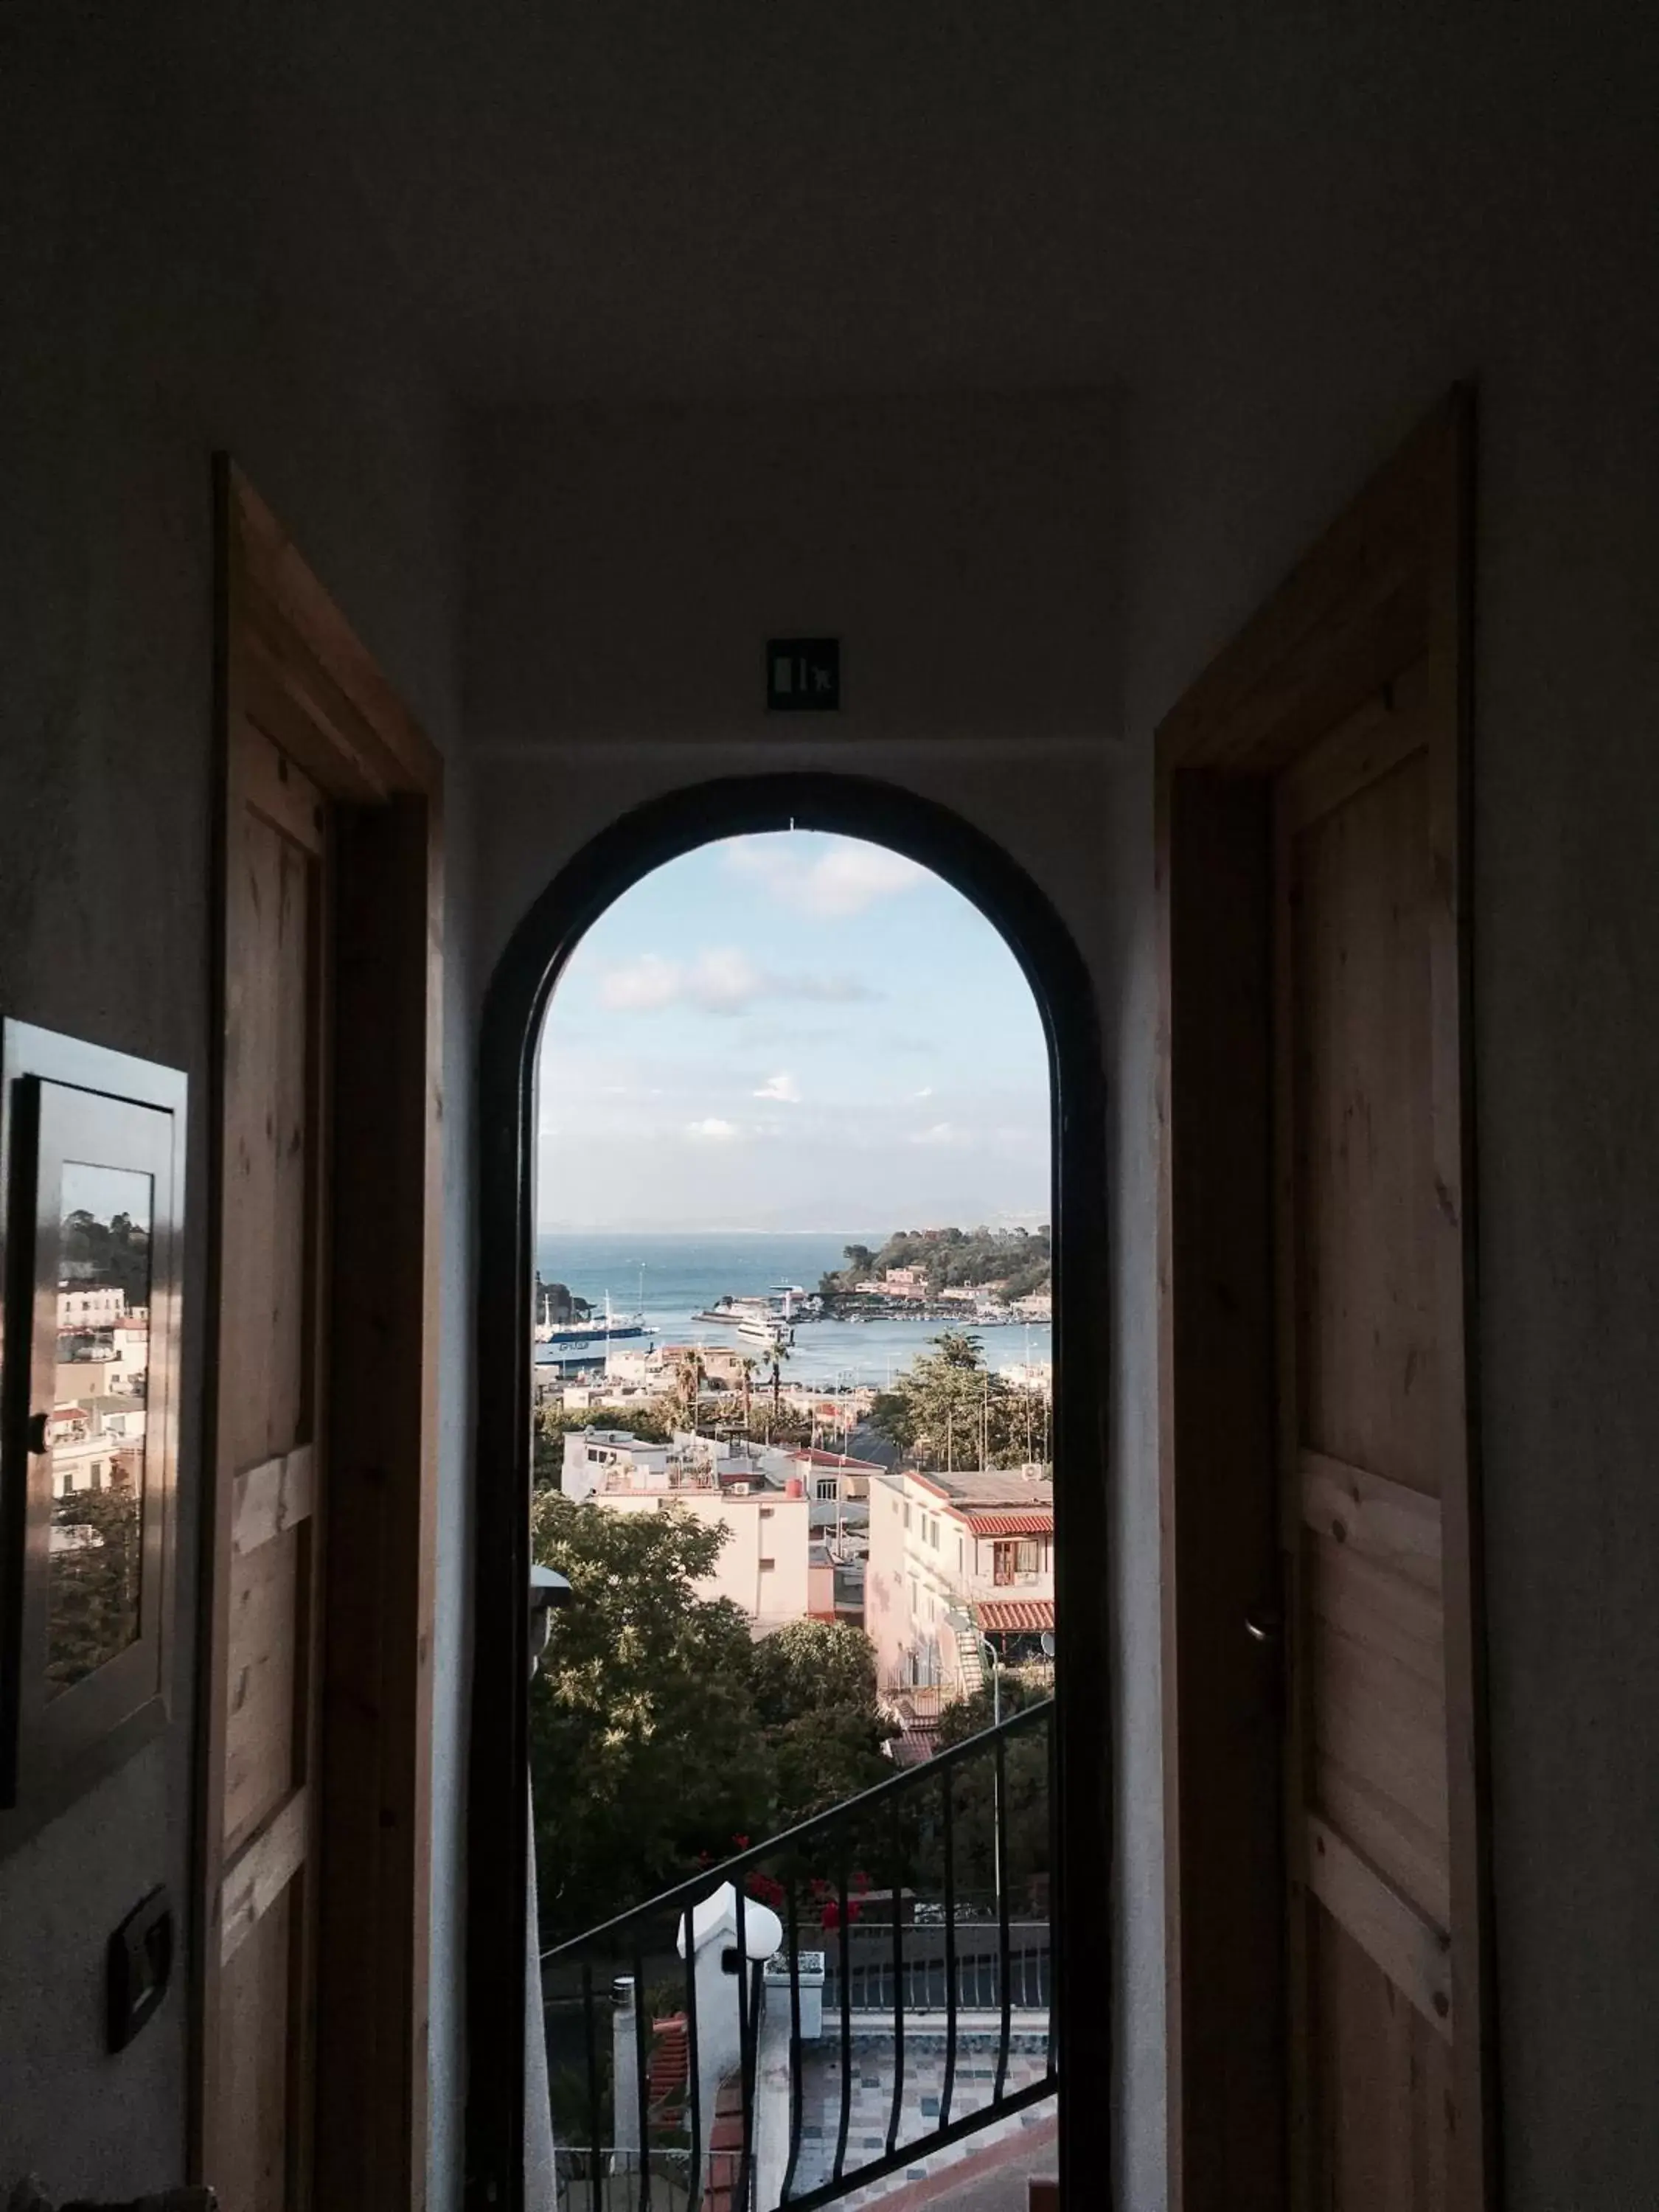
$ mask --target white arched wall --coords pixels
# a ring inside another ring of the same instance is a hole
[[[471,447],[470,740],[476,777],[478,975],[487,975],[528,905],[581,847],[631,808],[695,781],[798,768],[878,776],[949,807],[1000,842],[1052,901],[1089,965],[1108,1037],[1127,1027],[1116,984],[1133,969],[1113,890],[1113,847],[1142,804],[1119,739],[1115,401],[1102,392],[1010,399],[704,410],[581,410],[492,420]],[[1118,1645],[1125,1687],[1119,1798],[1124,1911],[1116,2004],[1136,2024],[1128,2102],[1139,2166],[1161,2163],[1162,1878],[1159,1808],[1156,1470],[1139,1390],[1115,1388]],[[842,636],[845,710],[834,719],[766,714],[763,645],[769,634]],[[1151,1164],[1120,1156],[1131,1134],[1113,1090],[1109,1145],[1114,1243],[1146,1248],[1152,1233]],[[1119,1334],[1150,1356],[1150,1311]]]

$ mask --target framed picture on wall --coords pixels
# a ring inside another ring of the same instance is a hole
[[[0,1243],[4,1298],[0,1306],[0,1850],[23,1839],[166,1724],[170,1695],[186,1080],[182,1073],[8,1019],[0,1030]]]

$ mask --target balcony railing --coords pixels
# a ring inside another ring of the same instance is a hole
[[[1049,1911],[1052,1699],[1047,1699],[766,1843],[741,1853],[543,1955],[542,1988],[561,2212],[809,2212],[938,2154],[1055,2093]]]

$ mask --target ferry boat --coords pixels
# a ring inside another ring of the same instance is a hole
[[[751,1313],[744,1315],[736,1322],[736,1334],[743,1341],[760,1344],[768,1352],[793,1344],[793,1331],[780,1319],[768,1313]]]
[[[611,1349],[625,1346],[643,1348],[650,1347],[651,1334],[642,1312],[631,1317],[615,1317],[607,1293],[604,1319],[559,1326],[552,1323],[547,1300],[544,1299],[541,1315],[532,1330],[536,1364],[580,1365],[604,1360]]]
[[[720,1323],[732,1329],[743,1342],[761,1346],[767,1353],[792,1345],[798,1302],[808,1296],[799,1285],[782,1285],[765,1294],[744,1296],[725,1295],[714,1306],[693,1316],[694,1320]]]

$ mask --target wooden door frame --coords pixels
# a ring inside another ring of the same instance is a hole
[[[1285,2202],[1284,1883],[1279,1774],[1263,1771],[1263,1741],[1280,1735],[1277,1680],[1251,1684],[1241,1630],[1247,1610],[1274,1597],[1278,1573],[1273,1162],[1273,780],[1375,696],[1404,657],[1428,653],[1455,734],[1431,754],[1437,936],[1434,976],[1436,1045],[1455,1071],[1457,1112],[1435,1131],[1437,1194],[1461,1243],[1463,1395],[1465,1478],[1443,1494],[1448,1736],[1463,1754],[1449,1759],[1457,2100],[1476,2124],[1464,2132],[1459,2205],[1494,2203],[1497,2151],[1474,1356],[1475,1291],[1468,896],[1474,434],[1472,392],[1459,386],[1435,410],[1171,711],[1157,732],[1155,839],[1160,929],[1159,1466],[1165,1560],[1162,1584],[1169,2160],[1171,2212],[1206,2212]]]
[[[424,2203],[427,2172],[432,1668],[437,1451],[442,988],[441,762],[264,504],[228,456],[215,462],[216,889],[211,1268],[204,1435],[208,1440],[203,1536],[191,2171],[209,2184],[219,2021],[221,1831],[232,1480],[217,1462],[217,1361],[223,1209],[229,750],[243,718],[258,725],[335,803],[331,1072],[328,1098],[328,1396],[319,1787],[313,1794],[318,1894],[313,2203],[403,2211]]]
[[[467,2212],[521,2212],[526,2085],[521,1988],[526,1944],[529,1648],[533,1085],[543,1016],[562,969],[589,927],[629,888],[664,863],[718,839],[794,829],[823,830],[887,844],[937,873],[979,908],[1019,960],[1042,1016],[1049,1056],[1054,1256],[1054,1425],[1057,1601],[1064,1656],[1057,1680],[1054,1808],[1061,1943],[1054,1948],[1056,2039],[1064,2054],[1058,2154],[1065,2201],[1080,2206],[1109,2203],[1113,2168],[1113,2012],[1115,1911],[1113,1801],[1117,1705],[1109,1606],[1111,1516],[1107,1360],[1110,1316],[1105,1174],[1106,1086],[1093,984],[1077,943],[1043,891],[1001,845],[948,808],[890,783],[854,774],[787,771],[696,781],[633,809],[595,837],[548,886],[516,928],[491,978],[481,1030],[474,1636],[468,1834]]]

